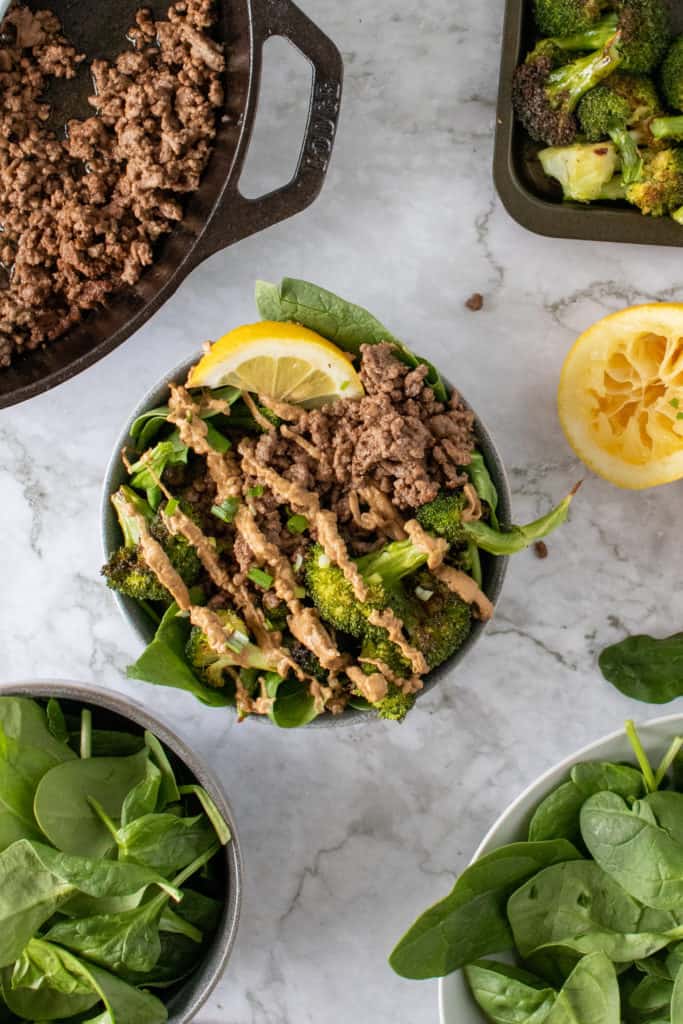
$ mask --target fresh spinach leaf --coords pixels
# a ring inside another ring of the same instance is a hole
[[[621,797],[612,793],[601,793],[587,799],[580,816],[582,837],[593,858],[626,892],[647,906],[664,910],[683,904],[683,845],[677,843],[665,829],[651,824],[632,812]]]
[[[226,845],[231,839],[231,835],[230,830],[213,800],[204,788],[195,784],[191,784],[179,787],[179,793],[182,797],[191,795],[195,796],[201,805],[217,836],[219,841],[222,845]]]
[[[43,844],[20,839],[0,855],[0,966],[5,966],[17,959],[29,940],[46,921],[78,891],[94,898],[134,895],[150,885],[157,885],[176,899],[181,895],[159,873],[135,864],[78,857],[58,852]]]
[[[337,344],[342,349],[357,355],[362,344],[374,344],[389,342],[396,346],[399,360],[412,367],[425,363],[429,369],[427,378],[438,401],[446,401],[448,396],[437,370],[427,361],[415,355],[371,314],[363,308],[350,302],[319,286],[306,281],[284,278],[279,285],[257,280],[255,287],[256,306],[263,319],[278,321],[294,321],[313,330]]]
[[[148,755],[146,750],[128,757],[91,758],[66,762],[52,769],[41,779],[35,794],[34,809],[37,820],[44,834],[57,849],[80,856],[105,857],[112,848],[111,837],[99,818],[94,813],[88,801],[92,797],[101,804],[109,816],[117,819],[121,817],[123,803],[129,792],[145,778]]]
[[[48,728],[51,733],[58,742],[66,744],[69,737],[65,717],[61,708],[59,701],[54,698],[49,698],[46,708],[46,716]]]
[[[629,1006],[635,1009],[649,1012],[670,1007],[674,983],[670,980],[649,975],[644,978],[629,995]]]
[[[495,529],[499,529],[499,521],[497,516],[498,500],[498,493],[491,477],[483,456],[478,450],[471,452],[471,461],[464,468],[470,481],[474,487],[480,499],[489,505],[489,517],[491,526]]]
[[[492,1024],[543,1024],[556,1000],[556,992],[529,973],[502,963],[480,959],[465,967],[464,972],[474,998]]]
[[[629,766],[600,762],[587,762],[575,765],[572,769],[569,780],[555,789],[544,799],[536,810],[529,826],[529,841],[536,841],[563,838],[575,843],[580,840],[580,828],[579,817],[581,808],[588,797],[603,791],[615,792],[627,799],[636,799],[644,792],[642,774]]]
[[[210,935],[218,928],[223,912],[223,904],[209,896],[191,889],[183,888],[182,893],[182,901],[175,906],[176,913],[205,934]]]
[[[658,704],[667,703],[683,694],[683,632],[659,640],[646,635],[631,636],[604,649],[599,658],[599,665],[604,677],[622,693],[630,698],[648,703]]]
[[[641,811],[643,806],[647,807],[653,815],[655,824],[666,830],[677,843],[683,845],[683,794],[671,791],[660,791],[650,794],[633,807],[633,812],[642,816]]]
[[[145,744],[149,751],[152,759],[159,769],[161,776],[159,798],[157,809],[162,810],[169,804],[176,803],[181,799],[173,768],[161,743],[151,732],[145,731]]]
[[[678,922],[669,915],[644,914],[642,907],[592,861],[575,861],[550,866],[531,878],[512,894],[508,903],[507,912],[516,947],[523,958],[529,958],[538,951],[556,947],[573,954],[584,955],[599,951],[606,953],[613,962],[628,962],[647,957],[668,945],[670,939],[666,932]]]
[[[179,432],[175,430],[168,439],[157,443],[153,448],[147,450],[130,468],[130,483],[133,488],[145,491],[147,501],[153,510],[157,510],[162,498],[162,493],[157,481],[161,479],[166,468],[174,465],[187,464],[190,449],[180,439]]]
[[[67,979],[39,975],[37,970],[32,972],[33,985],[23,985],[13,982],[13,968],[7,968],[2,971],[2,992],[6,1004],[19,1020],[34,1021],[62,1020],[90,1010],[100,1002],[100,997],[85,985],[78,989],[72,980],[72,992],[61,991],[57,986],[61,983],[64,988],[67,984]],[[19,967],[27,958],[25,953],[15,967]]]
[[[92,732],[92,757],[127,756],[137,753],[145,747],[143,736],[94,728]],[[80,729],[77,731],[69,730],[69,741],[72,747],[78,748],[80,744]]]
[[[182,935],[188,938],[195,943],[201,943],[203,940],[202,932],[193,925],[166,905],[162,913],[159,928],[163,931],[172,934]]]
[[[200,681],[191,669],[186,656],[185,650],[191,629],[189,618],[180,614],[176,604],[172,603],[166,611],[159,626],[154,638],[136,662],[127,669],[127,677],[162,686],[177,688],[191,693],[207,706],[224,706],[234,703],[234,698],[222,690],[209,687]]]
[[[562,988],[550,1013],[546,1019],[546,1024],[620,1024],[620,999],[618,982],[614,966],[605,954],[598,952],[582,958]]]
[[[305,726],[318,716],[314,699],[305,687],[296,679],[283,679],[275,673],[268,673],[266,677],[266,690],[269,697],[275,698],[269,716],[273,722],[281,728],[295,728]]]
[[[161,771],[153,761],[147,758],[145,766],[145,776],[130,791],[125,797],[121,810],[121,825],[124,827],[140,817],[152,813],[157,809],[162,779]]]
[[[450,895],[424,913],[400,941],[390,956],[390,964],[400,976],[418,979],[443,976],[485,955],[509,949],[514,942],[506,914],[507,899],[518,887],[545,867],[556,863],[580,859],[580,853],[565,839],[550,842],[511,844],[486,855],[472,865],[459,877]]]
[[[45,969],[59,970],[87,984],[91,989],[104,1003],[112,1024],[163,1024],[169,1017],[164,1005],[155,997],[148,993],[139,990],[93,964],[86,963],[66,950],[39,939],[32,939],[27,948],[27,955],[39,965],[45,965]],[[59,968],[51,966],[55,960],[59,964]]]
[[[683,966],[678,972],[675,978],[672,992],[670,1010],[670,1018],[671,1024],[683,1024]]]

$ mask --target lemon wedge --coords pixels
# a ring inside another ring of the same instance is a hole
[[[320,335],[298,324],[264,321],[235,329],[216,342],[191,371],[188,383],[190,387],[216,387],[228,385],[290,403],[312,408],[340,398],[359,398],[365,393],[349,356]]]
[[[579,337],[566,359],[561,374],[558,397],[559,418],[570,445],[590,469],[621,488],[641,489],[683,478],[683,304],[658,303],[631,307],[600,320]]]

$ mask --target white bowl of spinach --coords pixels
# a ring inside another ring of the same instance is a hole
[[[676,715],[649,722],[636,731],[632,724],[568,757],[527,789],[494,825],[448,897],[422,914],[393,951],[390,963],[400,975],[417,979],[439,977],[441,1024],[621,1024],[680,1024],[683,1017],[683,760],[680,753],[683,716]]]
[[[225,968],[235,938],[241,898],[241,861],[232,813],[220,786],[202,763],[171,731],[127,699],[89,686],[60,682],[38,682],[0,685],[0,1021],[76,1021],[88,1024],[185,1024],[193,1018]]]

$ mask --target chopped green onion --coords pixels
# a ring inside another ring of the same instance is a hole
[[[296,556],[294,560],[293,567],[295,572],[298,573],[303,565],[303,555],[299,552]]]
[[[291,534],[301,534],[308,529],[309,524],[308,520],[304,515],[298,514],[293,514],[288,520],[286,525]]]
[[[177,498],[173,498],[168,501],[165,510],[165,514],[168,516],[172,516],[178,507],[179,503]]]
[[[273,577],[266,572],[258,568],[252,568],[247,575],[252,582],[266,590],[272,586],[273,582]]]
[[[235,497],[229,497],[223,501],[220,505],[215,505],[211,507],[211,513],[226,523],[232,523],[239,506],[239,499]]]
[[[678,398],[672,398],[669,402],[669,403],[674,409],[678,409],[680,404]]]
[[[261,485],[256,485],[247,489],[247,495],[251,497],[261,497],[264,492],[264,487]]]
[[[340,386],[339,390],[342,391],[346,390],[348,387],[350,382],[346,379]]]
[[[318,564],[320,568],[328,568],[331,564],[331,559],[324,553],[319,555],[318,560]]]
[[[678,414],[677,412],[676,419],[679,420],[683,420],[683,412],[679,412]]]
[[[300,586],[294,587],[294,596],[299,599],[305,598],[307,593],[305,588]]]
[[[239,630],[235,630],[227,640],[227,644],[234,652],[239,654],[249,642],[249,638]]]
[[[206,422],[207,431],[206,440],[216,452],[223,454],[232,447],[231,441],[208,422]]]
[[[418,585],[415,589],[415,594],[420,601],[426,602],[432,597],[434,592]]]

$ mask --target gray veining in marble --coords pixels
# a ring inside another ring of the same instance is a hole
[[[518,791],[552,763],[631,716],[652,717],[658,710],[631,704],[612,690],[596,672],[596,652],[627,630],[675,631],[683,621],[683,592],[679,586],[681,486],[677,484],[647,493],[623,493],[589,476],[575,504],[570,526],[550,540],[547,561],[525,553],[514,561],[491,633],[452,680],[428,696],[404,725],[291,734],[232,720],[229,714],[204,709],[185,696],[123,681],[124,668],[138,648],[99,579],[98,501],[101,476],[114,438],[138,394],[204,340],[253,317],[252,281],[290,274],[314,279],[368,306],[456,380],[496,434],[509,468],[517,518],[532,518],[583,475],[557,425],[553,399],[562,358],[577,333],[598,317],[634,301],[681,298],[681,260],[676,251],[550,240],[532,236],[511,221],[494,195],[490,172],[502,3],[428,0],[419,3],[304,0],[308,12],[337,41],[346,59],[346,86],[340,132],[328,184],[317,204],[299,217],[217,255],[195,272],[156,317],[122,348],[73,381],[28,404],[0,414],[2,678],[58,675],[127,689],[171,721],[187,741],[200,747],[224,780],[240,826],[247,867],[243,923],[227,976],[200,1018],[200,1024],[395,1024],[433,1024],[437,1018],[435,984],[401,982],[386,966],[386,954],[417,912],[446,892],[490,823]],[[276,103],[264,116],[270,151],[260,141],[251,163],[252,189],[273,178],[274,152],[287,146],[295,72],[287,66],[268,73],[280,85]],[[486,296],[483,311],[471,314],[463,303],[474,290]]]

